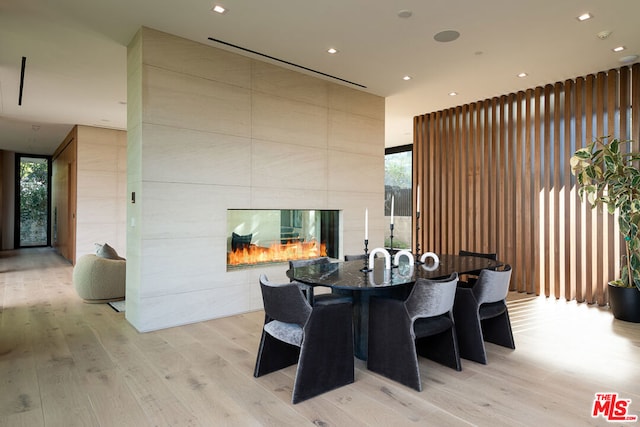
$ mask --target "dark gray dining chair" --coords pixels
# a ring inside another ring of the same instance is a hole
[[[274,284],[263,274],[259,278],[265,313],[265,319],[254,372],[254,376],[258,377],[279,370],[297,363],[297,367],[292,394],[292,403],[297,403],[334,389],[354,382],[354,356],[352,308],[349,302],[324,305],[311,306],[305,298],[296,283]]]
[[[497,253],[488,253],[476,252],[464,250],[460,250],[458,254],[460,256],[471,256],[484,258],[492,260],[497,261]],[[466,274],[461,277],[460,280],[459,286],[465,286],[469,287],[473,286],[476,282],[478,278],[477,274]]]
[[[503,270],[482,270],[477,281],[472,288],[458,287],[453,311],[458,333],[458,338],[461,357],[481,363],[486,365],[487,359],[484,341],[510,348],[515,350],[515,345],[506,302],[512,270],[510,265],[506,265]]]
[[[302,289],[307,299],[311,305],[347,302],[352,302],[352,296],[346,291],[343,293],[338,292],[337,290],[333,290],[329,293],[324,293],[315,295],[313,286],[297,282],[299,287]],[[319,258],[296,260],[289,260],[289,268],[292,272],[293,269],[313,265],[326,264],[330,263],[330,259],[327,257],[319,257]]]
[[[447,280],[437,280],[417,279],[407,300],[374,297],[370,299],[369,314],[368,369],[421,392],[422,387],[418,362],[418,355],[426,357],[444,365],[460,371],[461,366],[455,325],[452,312],[458,279],[457,273],[453,273]]]

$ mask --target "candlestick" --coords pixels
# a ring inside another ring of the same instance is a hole
[[[359,270],[362,272],[369,272],[373,270],[369,268],[368,243],[368,239],[364,239],[364,255],[365,253],[364,261],[364,265],[362,269]]]
[[[419,216],[420,210],[420,186],[418,183],[417,188],[417,192],[416,190],[417,195],[416,210],[416,211]]]
[[[420,228],[420,211],[417,211],[416,214],[416,259],[415,263],[418,264],[423,264],[420,260],[421,256],[420,251],[419,232]]]
[[[394,225],[392,222],[390,225],[390,248],[389,252],[391,257],[395,256],[394,255],[393,242],[393,235]],[[394,265],[392,268],[398,267]]]

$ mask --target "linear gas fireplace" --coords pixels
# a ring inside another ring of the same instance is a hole
[[[282,262],[298,259],[309,259],[325,256],[339,258],[339,210],[294,210],[290,209],[278,210],[230,209],[227,212],[227,271],[264,264]]]

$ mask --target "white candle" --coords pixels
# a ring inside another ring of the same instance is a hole
[[[417,203],[416,201],[417,209],[418,214],[420,211],[420,186],[418,183],[417,188]]]
[[[368,240],[368,208],[366,208],[365,211],[365,235],[364,239],[367,240]]]
[[[391,207],[391,220],[390,222],[392,226],[394,223],[394,196],[392,196]]]

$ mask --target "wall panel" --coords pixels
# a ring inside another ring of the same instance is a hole
[[[421,188],[421,215],[417,237],[423,251],[455,253],[462,249],[484,252],[497,252],[499,257],[514,267],[512,290],[603,305],[607,303],[606,283],[618,275],[622,243],[620,239],[616,219],[600,209],[592,209],[579,199],[575,179],[570,172],[569,159],[573,152],[599,136],[611,135],[622,139],[639,138],[640,116],[631,106],[640,102],[640,65],[635,65],[568,80],[420,116],[414,117],[414,180]]]

